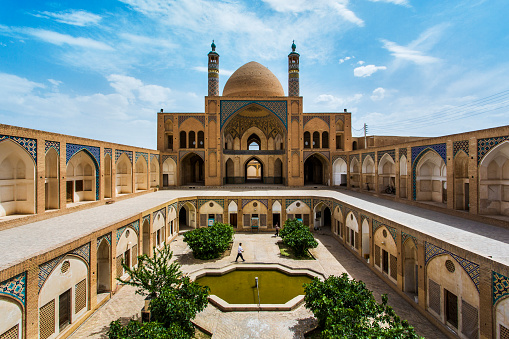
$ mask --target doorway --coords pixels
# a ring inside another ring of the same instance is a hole
[[[59,297],[59,328],[61,332],[64,327],[65,327],[70,324],[71,319],[70,315],[71,307],[71,291],[70,289],[62,293]]]
[[[67,181],[66,184],[66,199],[67,203],[71,203],[74,202],[74,181]]]

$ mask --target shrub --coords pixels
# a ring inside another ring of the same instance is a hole
[[[189,246],[193,252],[194,256],[199,259],[205,259],[203,260],[218,258],[229,248],[229,243],[233,240],[234,228],[229,224],[215,222],[211,227],[200,228],[184,233],[184,240]]]
[[[110,323],[110,327],[107,334],[110,339],[134,339],[132,338],[141,339],[186,339],[190,338],[188,333],[180,328],[177,324],[173,324],[171,327],[167,328],[156,322],[141,323],[131,319],[126,326],[122,326],[119,320],[117,320]]]
[[[301,222],[298,219],[286,220],[283,228],[280,232],[280,235],[283,240],[283,243],[293,249],[295,255],[299,257],[306,256],[308,248],[315,248],[319,245],[314,238],[308,227]]]
[[[331,276],[324,281],[316,278],[309,284],[305,284],[305,307],[310,309],[318,320],[322,335],[325,338],[420,338],[406,320],[401,320],[387,303],[387,296],[382,294],[382,304],[377,303],[372,293],[363,282],[350,279],[345,273],[339,277]]]

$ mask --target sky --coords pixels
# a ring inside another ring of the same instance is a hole
[[[304,113],[351,111],[354,136],[361,136],[364,122],[368,127],[368,135],[439,136],[505,125],[509,125],[509,0],[467,0],[459,1],[427,0],[261,0],[242,1],[170,0],[90,0],[84,1],[0,0],[0,123],[155,149],[157,112],[203,112],[207,90],[207,54],[214,39],[220,58],[220,93],[231,74],[246,62],[256,61],[269,68],[278,78],[287,94],[287,59],[293,39],[300,54],[300,93],[304,101]]]

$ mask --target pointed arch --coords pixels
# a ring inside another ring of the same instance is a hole
[[[487,215],[502,215],[509,216],[509,141],[505,141],[492,148],[484,157],[479,166],[479,213]]]
[[[159,186],[159,171],[160,171],[158,158],[151,156],[150,165],[150,188],[154,188]]]
[[[140,156],[136,162],[135,167],[135,191],[147,190],[148,188],[148,184],[147,182],[148,178],[147,167],[147,163],[144,157]]]
[[[122,152],[122,155],[117,159],[116,166],[116,194],[127,194],[133,192],[132,181],[132,164],[130,160],[126,154]]]
[[[106,154],[104,158],[104,198],[111,198],[112,196],[112,160],[110,154]]]
[[[415,177],[415,189],[414,187],[415,200],[420,201],[430,201],[444,203],[446,202],[447,192],[447,182],[446,165],[443,159],[435,150],[427,149],[420,154],[416,160],[414,166],[413,174]]]
[[[396,183],[395,180],[396,178],[395,163],[392,157],[387,153],[385,153],[380,160],[378,167],[378,184],[379,186],[378,191],[381,193],[391,193],[395,194]]]
[[[111,292],[111,247],[106,238],[102,238],[100,243],[97,249],[97,294],[102,293]]]
[[[174,186],[176,186],[177,182],[176,177],[177,176],[176,169],[177,167],[175,161],[171,158],[167,158],[163,163],[162,167],[163,169],[163,187]]]
[[[345,160],[341,158],[338,158],[334,161],[333,166],[333,185],[336,186],[346,186],[347,182],[347,165]]]
[[[45,156],[45,210],[55,209],[59,209],[59,192],[59,182],[59,156],[54,148],[50,148]]]
[[[254,157],[254,156],[245,161],[244,166],[245,181],[258,182],[263,182],[264,180],[265,174],[264,163],[257,157]]]
[[[96,190],[98,186],[96,182],[97,176],[92,168],[96,166],[95,159],[89,151],[85,149],[82,149],[70,158],[67,164],[67,178],[66,176],[67,185],[66,189],[67,193],[67,197],[66,199],[68,203],[86,201],[95,201],[97,196]]]

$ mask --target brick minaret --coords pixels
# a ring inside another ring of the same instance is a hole
[[[219,54],[215,52],[216,45],[215,45],[214,40],[211,45],[212,50],[208,54],[208,96],[219,96]]]
[[[294,41],[291,46],[292,52],[288,56],[288,96],[299,96],[299,60],[300,56],[296,51],[295,53],[296,47]]]

